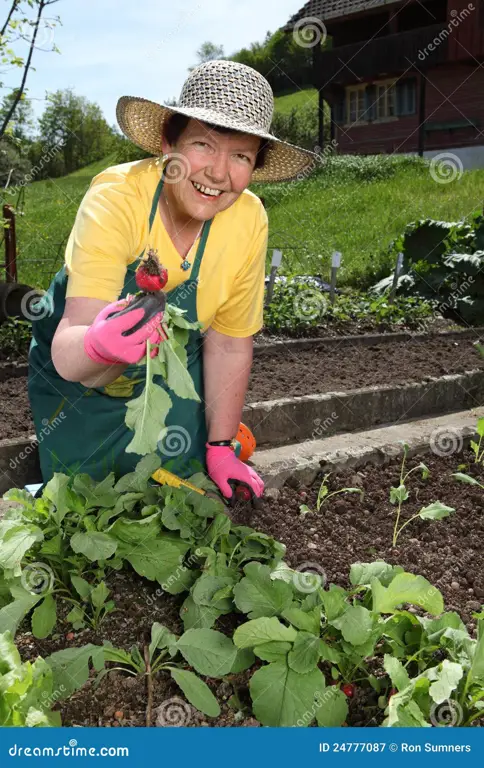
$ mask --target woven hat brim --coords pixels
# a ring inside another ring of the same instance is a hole
[[[286,142],[269,133],[263,132],[256,126],[248,122],[230,117],[212,109],[196,108],[182,108],[163,105],[138,97],[122,96],[117,103],[116,114],[119,126],[127,138],[145,151],[158,157],[163,154],[162,143],[163,125],[172,114],[177,113],[205,122],[257,136],[272,142],[267,151],[263,168],[256,169],[252,176],[252,182],[283,182],[306,177],[314,170],[318,156],[314,153]]]

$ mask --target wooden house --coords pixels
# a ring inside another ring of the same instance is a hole
[[[339,153],[377,154],[382,153],[416,153],[429,157],[449,150],[460,158],[464,167],[484,167],[484,0],[329,0],[310,0],[289,21],[285,29],[295,35],[304,34],[304,24],[315,30],[313,49],[313,84],[318,89],[320,101],[320,146],[323,134],[323,100],[331,105],[331,138]]]

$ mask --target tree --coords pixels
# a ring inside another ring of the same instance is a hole
[[[220,59],[224,59],[224,49],[222,45],[217,45],[209,41],[202,44],[196,53],[198,60],[197,66],[198,66],[211,60]],[[195,67],[190,67],[188,71],[194,71]]]
[[[43,175],[57,176],[67,174],[104,157],[112,151],[115,138],[113,128],[108,125],[98,105],[88,101],[85,97],[77,96],[70,88],[46,95],[49,103],[39,121],[39,140],[36,155],[42,149],[44,158]],[[31,157],[34,167],[38,165],[39,157]]]
[[[47,28],[52,30],[59,21],[59,17],[47,20],[42,18],[46,8],[58,2],[57,0],[11,0],[7,16],[0,30],[0,60],[6,69],[2,70],[2,75],[16,67],[22,70],[20,85],[12,90],[12,97],[8,109],[4,112],[0,124],[0,140],[4,136],[16,110],[25,93],[28,73],[32,63],[34,51],[43,36],[42,32]],[[26,41],[29,47],[28,54],[25,60],[14,52],[13,45],[19,40]],[[33,19],[26,15],[26,7],[35,10]],[[53,43],[51,50],[58,51]],[[0,82],[1,87],[4,83]]]

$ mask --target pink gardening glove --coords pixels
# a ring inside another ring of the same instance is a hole
[[[228,446],[210,446],[207,442],[206,447],[206,461],[209,476],[220,489],[223,495],[227,498],[231,498],[233,494],[232,489],[228,483],[228,480],[232,479],[240,481],[247,484],[258,498],[262,496],[264,489],[264,483],[257,473],[250,467],[241,461],[235,454],[234,450]]]
[[[107,365],[118,364],[136,364],[146,355],[146,341],[149,340],[152,345],[157,345],[166,338],[159,329],[160,324],[163,318],[163,312],[149,315],[143,307],[135,308],[118,317],[108,319],[109,315],[129,307],[127,300],[118,300],[103,308],[87,331],[84,338],[84,348],[87,355],[95,362]],[[130,334],[126,333],[139,323],[141,327]],[[151,352],[151,357],[155,356],[159,350],[155,347]],[[142,323],[144,317],[148,319]]]

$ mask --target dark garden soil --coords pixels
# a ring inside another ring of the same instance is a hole
[[[247,403],[278,398],[345,390],[375,385],[400,384],[453,373],[459,373],[478,368],[484,369],[484,359],[479,354],[470,339],[457,340],[434,337],[430,337],[423,341],[414,339],[404,342],[377,345],[369,347],[349,346],[341,347],[318,345],[315,349],[294,351],[287,347],[275,353],[254,358],[247,397]],[[7,370],[0,370],[0,439],[25,436],[34,433],[27,393],[27,377],[10,378]]]
[[[301,516],[299,506],[303,503],[315,510],[319,482],[311,488],[284,487],[279,494],[274,492],[252,516],[250,525],[273,536],[287,545],[286,561],[296,570],[312,570],[325,575],[327,582],[347,587],[350,564],[382,559],[425,577],[443,593],[446,609],[458,611],[473,635],[476,628],[473,612],[479,611],[484,600],[484,492],[455,480],[451,475],[461,463],[473,461],[470,452],[447,457],[423,456],[431,475],[425,482],[418,473],[413,473],[407,484],[411,494],[402,511],[405,519],[436,499],[456,509],[453,515],[439,522],[415,521],[404,530],[396,548],[391,547],[395,508],[388,501],[390,485],[398,485],[400,462],[396,461],[379,469],[369,465],[359,470],[332,475],[329,481],[331,491],[347,486],[359,486],[365,495],[349,494],[334,497],[317,511]],[[76,632],[70,642],[62,634],[48,640],[36,640],[27,631],[16,636],[23,658],[46,655],[60,648],[107,640],[123,648],[146,642],[153,621],[164,623],[174,632],[182,632],[178,610],[184,597],[156,593],[156,586],[131,574],[121,572],[113,575],[109,582],[118,610],[107,617],[98,634],[88,631]],[[97,690],[93,689],[92,680],[60,707],[64,725],[99,726],[142,726],[146,724],[146,683],[120,672],[112,672],[104,679]],[[153,725],[228,726],[258,726],[250,713],[247,683],[253,669],[224,679],[207,681],[222,707],[222,714],[216,719],[207,718],[188,705],[176,685],[163,675],[159,675],[154,686]],[[384,717],[373,691],[360,688],[350,703],[349,726],[379,725]],[[231,634],[243,617],[233,614],[217,621],[216,628]],[[237,713],[227,703],[235,691],[247,709]],[[484,480],[482,468],[478,473],[471,464],[469,472]],[[408,459],[408,470],[419,463],[420,458]],[[375,661],[374,674],[383,674],[379,662]],[[326,677],[329,682],[329,669],[325,669]]]
[[[457,330],[463,327],[450,320],[437,315],[436,317],[427,319],[419,324],[413,323],[378,323],[371,317],[364,320],[348,320],[339,323],[335,322],[293,330],[286,330],[276,332],[265,327],[256,337],[256,343],[265,343],[286,338],[312,338],[324,336],[358,335],[380,333],[391,333],[406,332],[411,333],[428,332],[437,333],[447,330]]]
[[[423,341],[413,339],[403,342],[370,346],[320,346],[307,350],[294,350],[287,346],[274,353],[254,358],[247,398],[248,403],[278,398],[345,390],[375,385],[400,384],[453,373],[459,373],[478,368],[484,369],[484,359],[479,354],[470,339],[457,340],[434,337],[430,337]]]
[[[0,440],[21,437],[31,435],[35,433],[27,391],[27,380],[25,376],[19,377],[13,377],[2,379],[0,374]]]

